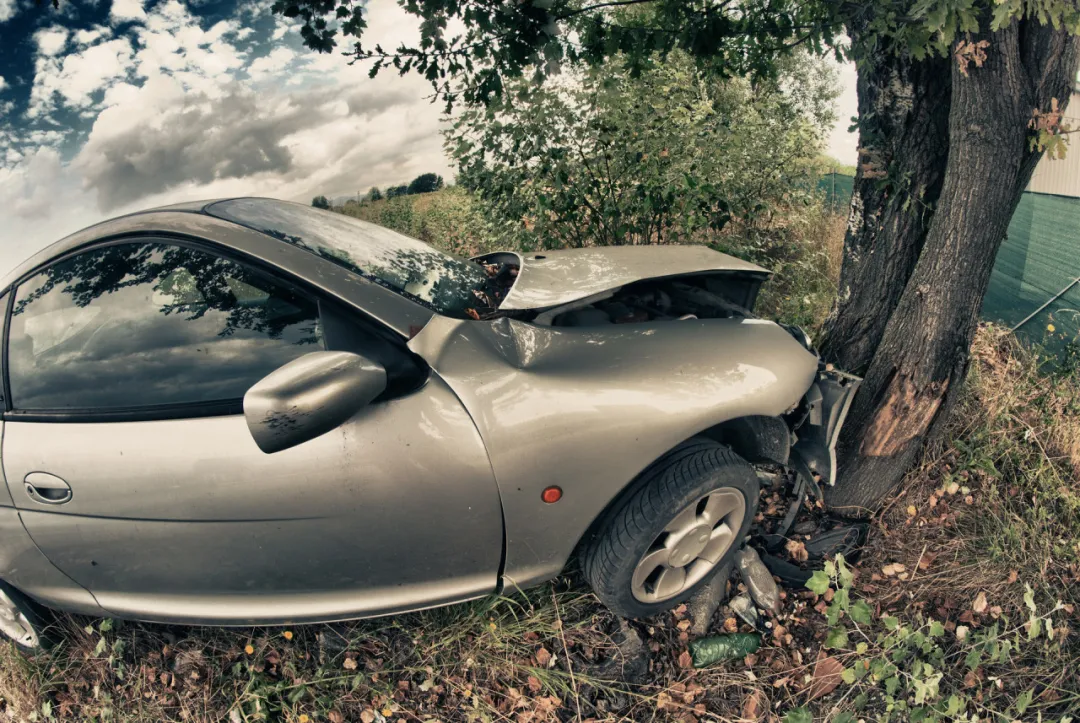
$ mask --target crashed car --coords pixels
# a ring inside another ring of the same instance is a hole
[[[767,270],[704,247],[642,246],[493,254],[466,261],[369,222],[290,203],[250,198],[184,204],[124,216],[76,233],[33,256],[0,284],[4,315],[2,469],[6,484],[0,485],[0,629],[26,649],[47,643],[48,609],[169,623],[241,625],[331,621],[411,611],[535,585],[559,575],[576,551],[588,582],[608,608],[623,616],[649,616],[684,601],[739,550],[756,515],[760,465],[792,471],[808,487],[830,483],[835,473],[834,445],[857,380],[823,366],[804,332],[755,317],[752,307]]]

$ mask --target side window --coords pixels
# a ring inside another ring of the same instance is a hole
[[[266,276],[230,260],[196,249],[159,243],[131,243],[94,249],[54,264],[18,287],[10,320],[8,368],[11,403],[15,410],[97,410],[238,400],[257,380],[296,357],[324,348],[316,302]]]

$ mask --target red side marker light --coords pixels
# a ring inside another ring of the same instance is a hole
[[[549,486],[543,490],[541,497],[544,502],[550,504],[558,502],[562,496],[562,491],[560,487],[556,486]]]

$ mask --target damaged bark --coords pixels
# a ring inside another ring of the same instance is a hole
[[[1078,58],[1076,37],[1024,20],[994,32],[985,32],[973,40],[989,40],[986,61],[980,68],[951,59],[951,99],[948,129],[949,147],[943,183],[920,253],[873,355],[843,431],[840,448],[840,479],[828,496],[829,505],[854,515],[873,508],[900,483],[927,441],[933,439],[961,389],[979,313],[996,254],[1021,195],[1042,153],[1031,148],[1028,124],[1035,109],[1049,109],[1052,99],[1067,103]],[[841,317],[833,326],[847,329]]]

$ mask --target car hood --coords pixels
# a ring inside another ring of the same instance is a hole
[[[520,272],[511,289],[499,305],[499,310],[541,310],[568,304],[639,281],[720,272],[732,272],[766,276],[772,272],[756,265],[702,246],[651,245],[647,246],[619,246],[570,249],[524,254],[497,253],[479,257],[481,261],[508,260],[508,256],[517,256]]]

